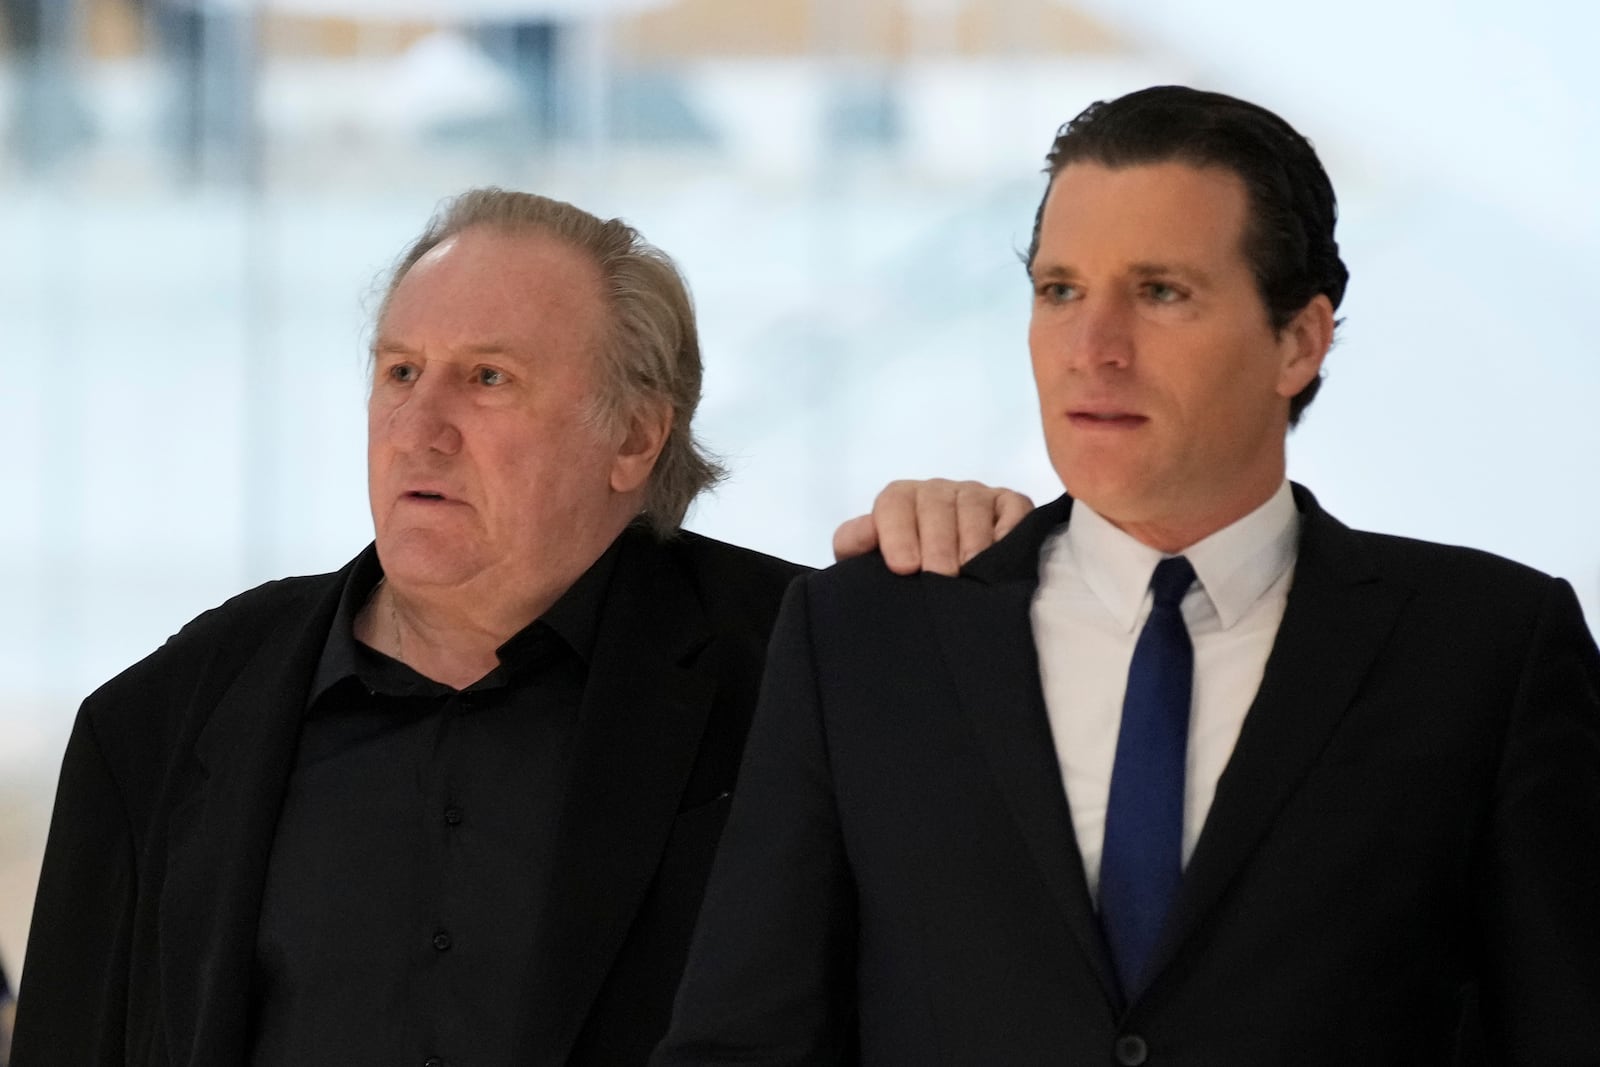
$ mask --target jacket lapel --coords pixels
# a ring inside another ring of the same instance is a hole
[[[709,631],[698,596],[668,549],[643,532],[630,530],[614,574],[596,641],[552,863],[552,880],[535,942],[537,1025],[552,1027],[540,1050],[540,1063],[563,1063],[650,885],[697,754],[717,685]]]
[[[193,791],[174,807],[168,831],[166,874],[161,896],[159,923],[163,1014],[174,1064],[196,1066],[243,1061],[247,1052],[250,983],[265,874],[310,684],[348,569],[329,577],[319,595],[307,599],[305,614],[283,611],[278,615],[295,621],[260,634],[259,644],[215,704],[196,741]],[[202,684],[197,700],[211,699]]]
[[[972,561],[962,573],[975,581],[929,581],[925,585],[944,655],[955,679],[957,699],[970,720],[995,781],[1073,935],[1112,1004],[1119,1000],[1118,987],[1088,890],[1042,694],[1030,616],[1031,600],[1038,584],[1038,556],[1048,535],[1068,519],[1072,500],[1063,497],[1034,511],[1009,537]]]
[[[1309,492],[1296,484],[1295,497],[1302,514],[1302,532],[1293,582],[1280,628],[1272,648],[1258,693],[1248,712],[1233,753],[1224,770],[1151,971],[1156,976],[1200,926],[1316,762],[1354,698],[1371,665],[1389,637],[1411,590],[1380,580],[1356,535],[1321,509]]]

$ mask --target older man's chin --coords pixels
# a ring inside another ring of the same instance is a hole
[[[416,587],[449,587],[467,583],[487,569],[488,562],[479,546],[461,537],[459,532],[414,527],[398,531],[380,531],[376,538],[378,555],[386,578],[393,584]]]

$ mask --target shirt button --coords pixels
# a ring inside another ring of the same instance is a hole
[[[1148,1056],[1148,1046],[1142,1038],[1136,1035],[1123,1035],[1116,1040],[1114,1047],[1116,1062],[1123,1067],[1139,1067],[1147,1062]]]
[[[461,824],[463,816],[462,811],[457,807],[451,806],[444,810],[443,817],[446,824],[453,827]]]
[[[448,950],[451,946],[452,940],[448,932],[440,931],[433,936],[432,943],[435,949],[442,952]]]

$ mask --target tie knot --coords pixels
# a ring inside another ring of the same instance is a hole
[[[1183,555],[1162,559],[1157,565],[1151,578],[1150,587],[1153,593],[1156,608],[1172,608],[1178,606],[1195,579],[1195,572],[1189,561]]]

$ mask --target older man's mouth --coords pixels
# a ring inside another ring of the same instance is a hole
[[[440,491],[423,489],[406,490],[402,495],[403,500],[421,503],[460,503]]]

